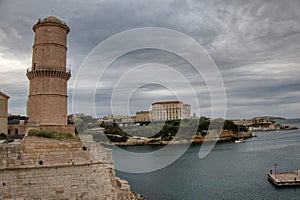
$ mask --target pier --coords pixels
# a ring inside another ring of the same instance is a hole
[[[276,187],[299,187],[300,185],[300,170],[293,172],[282,173],[278,173],[272,174],[273,173],[268,174],[268,180],[273,183]]]

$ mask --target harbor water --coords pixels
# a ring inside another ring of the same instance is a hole
[[[252,134],[258,136],[247,140],[246,143],[236,144],[234,142],[217,144],[209,154],[204,159],[199,159],[198,154],[201,145],[192,145],[180,158],[170,165],[160,170],[148,173],[134,174],[117,171],[117,176],[128,181],[132,189],[146,196],[152,200],[183,200],[210,199],[251,200],[255,199],[259,200],[300,199],[300,188],[275,188],[267,179],[267,175],[272,168],[274,173],[274,164],[277,163],[277,172],[286,172],[300,170],[300,130],[299,130],[255,132]],[[130,146],[123,149],[136,152],[155,151],[160,146]],[[286,120],[280,122],[284,124],[300,127],[300,120]],[[173,148],[177,148],[175,144]]]

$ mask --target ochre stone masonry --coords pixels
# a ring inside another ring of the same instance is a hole
[[[55,17],[50,16],[40,21],[32,27],[34,32],[35,32],[35,36],[33,48],[32,64],[33,68],[38,69],[54,69],[62,71],[66,71],[66,64],[67,42],[67,35],[70,30],[68,26],[63,22]]]
[[[50,199],[62,199],[66,200],[85,199],[130,199],[131,192],[128,183],[115,177],[112,160],[111,151],[105,149],[98,144],[94,142],[87,136],[79,140],[53,139],[26,136],[22,142],[16,142],[9,144],[4,144],[0,145],[0,199],[28,200],[35,199],[39,200]]]
[[[39,21],[32,27],[35,34],[32,57],[32,66],[27,71],[27,76],[30,81],[29,95],[28,100],[28,106],[29,126],[34,125],[42,126],[45,125],[52,125],[63,126],[67,125],[67,82],[71,76],[71,71],[66,68],[67,42],[67,35],[70,30],[67,25],[56,17],[51,16]],[[74,133],[74,129],[71,133]]]

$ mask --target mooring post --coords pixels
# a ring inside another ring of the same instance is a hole
[[[276,180],[276,170],[277,164],[275,162],[274,167],[274,176]]]

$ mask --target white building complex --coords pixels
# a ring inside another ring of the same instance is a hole
[[[164,101],[162,102],[158,102],[152,103],[152,110],[148,111],[140,111],[136,112],[136,116],[120,115],[114,115],[110,114],[102,118],[98,119],[99,123],[119,122],[140,122],[161,121],[171,120],[182,119],[190,119],[191,117],[191,106],[180,101]]]
[[[183,102],[179,101],[167,101],[163,102],[158,102],[152,103],[152,119],[153,121],[166,120],[185,119],[189,119],[191,115],[191,106],[188,104],[183,104]]]

